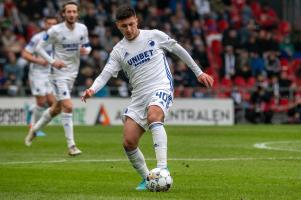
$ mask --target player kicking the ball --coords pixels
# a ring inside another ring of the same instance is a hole
[[[190,69],[194,72],[199,82],[204,84],[207,87],[211,87],[213,83],[213,79],[201,70],[184,48],[164,33],[158,30],[144,30],[138,29],[138,21],[134,9],[129,6],[125,5],[118,8],[116,13],[116,24],[124,37],[119,43],[117,43],[110,54],[110,57],[102,72],[97,78],[89,89],[87,89],[82,97],[84,102],[103,87],[112,76],[116,77],[119,71],[123,70],[128,77],[131,85],[133,89],[132,92],[130,105],[125,109],[124,118],[123,145],[127,156],[136,171],[139,173],[143,180],[136,189],[141,190],[146,190],[146,179],[149,172],[143,155],[138,146],[139,140],[145,131],[149,128],[152,134],[153,143],[157,161],[157,168],[167,168],[167,137],[164,126],[164,120],[169,109],[173,102],[173,80],[164,51],[168,51],[176,55],[185,62]]]

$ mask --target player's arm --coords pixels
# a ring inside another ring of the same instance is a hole
[[[22,57],[26,60],[32,63],[35,63],[41,65],[47,66],[47,61],[38,56],[34,55],[35,49],[37,44],[40,39],[40,38],[36,36],[38,35],[34,36],[33,36],[30,41],[25,47],[22,51]]]
[[[112,73],[107,71],[103,70],[101,74],[96,78],[91,87],[85,90],[83,96],[81,98],[82,101],[85,102],[87,101],[85,100],[91,97],[96,93],[102,88],[104,87],[109,80],[113,75]]]
[[[90,98],[91,97],[101,89],[102,89],[111,77],[117,77],[118,73],[121,69],[120,63],[119,61],[117,52],[114,50],[113,50],[110,55],[109,59],[100,75],[97,77],[90,88],[85,90],[83,96],[82,94],[81,100],[86,103],[86,99]]]
[[[86,55],[90,54],[90,53],[92,49],[90,45],[90,42],[89,41],[87,28],[85,27],[84,35],[83,44],[81,46],[80,51],[80,55]]]
[[[44,59],[40,57],[33,55],[32,53],[25,49],[23,49],[22,52],[22,57],[26,60],[30,62],[38,64],[43,66],[47,66],[48,64],[48,62]]]
[[[55,67],[59,69],[66,66],[64,62],[62,61],[53,59],[46,51],[45,48],[46,47],[50,44],[52,44],[53,45],[55,40],[53,35],[55,35],[56,34],[51,27],[44,36],[38,43],[36,47],[36,52],[42,57],[50,64]]]
[[[169,36],[164,33],[158,30],[156,34],[159,39],[160,43],[160,46],[170,52],[176,55],[193,71],[197,78],[199,82],[203,84],[207,87],[212,87],[214,81],[212,77],[202,71],[201,69],[195,62],[186,50],[173,39],[169,38]]]
[[[193,71],[197,78],[199,82],[203,84],[208,88],[212,87],[214,81],[212,77],[209,75],[203,72],[188,53],[182,46],[177,43],[172,46],[172,53],[173,53],[179,57],[183,62],[185,62],[188,67]]]

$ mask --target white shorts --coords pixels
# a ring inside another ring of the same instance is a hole
[[[29,78],[30,82],[30,86],[32,95],[37,96],[46,96],[48,94],[53,93],[52,87],[48,78],[49,77],[45,77],[33,78],[31,77]]]
[[[124,113],[123,115],[123,119],[125,119],[125,115],[129,117],[139,124],[140,126],[146,130],[148,129],[147,116],[148,107],[154,105],[158,106],[162,109],[164,113],[164,117],[166,117],[168,113],[169,108],[172,106],[173,100],[173,93],[169,90],[158,90],[154,92],[143,96],[138,96],[131,99],[131,101],[130,105],[126,108]]]
[[[54,94],[57,101],[68,99],[71,99],[71,93],[73,86],[75,80],[73,79],[74,80],[50,79],[50,81],[52,85]]]

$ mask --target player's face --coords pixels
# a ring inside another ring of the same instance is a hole
[[[78,17],[78,9],[76,5],[70,4],[68,5],[66,5],[65,10],[63,14],[64,17],[67,23],[72,24],[73,24],[77,21]]]
[[[139,33],[138,26],[138,20],[136,16],[133,16],[122,20],[118,20],[116,23],[116,24],[118,28],[126,39],[128,40],[132,40],[136,38],[137,37]]]
[[[54,25],[57,24],[57,20],[55,19],[47,19],[45,22],[45,29],[48,30],[50,28],[52,28],[50,27]]]

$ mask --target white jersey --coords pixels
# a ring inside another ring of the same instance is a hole
[[[53,63],[55,59],[63,61],[67,66],[60,69],[57,69],[53,67],[51,69],[51,76],[57,79],[75,79],[78,73],[80,62],[80,47],[88,47],[89,43],[87,27],[83,24],[79,23],[75,23],[74,29],[70,29],[66,26],[65,22],[58,24],[53,26],[49,29],[41,42],[38,46],[38,53],[42,55],[49,63]],[[40,47],[43,47],[49,44],[53,44],[54,49],[53,58],[49,57],[50,56],[45,55],[45,52],[41,51]]]
[[[197,76],[202,73],[201,69],[198,67],[188,54],[175,40],[170,38],[169,36],[162,32],[157,30],[140,30],[139,35],[134,40],[130,41],[124,38],[120,42],[116,44],[111,53],[108,61],[104,69],[104,71],[108,72],[116,77],[119,71],[123,70],[128,77],[132,88],[132,95],[133,97],[142,95],[153,92],[160,89],[173,91],[173,83],[172,76],[164,51],[165,50],[172,52],[179,50],[179,53],[173,52],[185,60],[189,67],[194,71]],[[94,83],[92,88],[97,90],[98,83]]]
[[[50,70],[50,65],[46,66],[43,66],[32,62],[30,63],[29,76],[32,78],[38,77],[41,78],[41,77],[45,78],[49,76]],[[28,44],[26,45],[25,50],[32,54],[33,54],[37,55],[36,51],[36,47],[39,41],[43,39],[43,38],[46,33],[46,31],[41,31],[33,36]],[[52,47],[53,46],[49,45],[44,48],[48,55],[51,55],[52,53]]]

